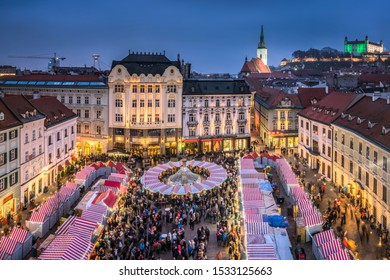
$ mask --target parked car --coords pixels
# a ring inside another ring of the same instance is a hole
[[[296,260],[306,260],[306,255],[305,250],[301,247],[297,247],[295,250],[295,254]]]

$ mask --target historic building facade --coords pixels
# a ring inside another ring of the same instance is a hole
[[[390,97],[384,98],[374,96],[366,96],[343,111],[339,118],[332,122],[334,142],[334,181],[336,185],[341,185],[345,190],[361,207],[365,207],[369,213],[373,215],[379,223],[385,227],[389,228],[390,224],[390,201],[389,197],[390,177],[390,168],[389,164],[390,154]]]
[[[368,53],[382,53],[384,50],[384,45],[382,41],[378,42],[380,43],[376,43],[369,40],[367,35],[364,40],[361,40],[349,41],[347,37],[345,37],[344,42],[344,51],[345,53],[349,53],[355,55],[360,55]]]
[[[162,53],[132,53],[120,61],[113,61],[108,83],[109,87],[109,148],[133,153],[143,156],[160,154],[172,156],[179,154],[182,148],[182,101],[183,81],[180,60],[171,61]]]
[[[11,214],[16,213],[20,206],[20,158],[19,152],[20,150],[20,129],[22,124],[16,117],[3,101],[3,97],[0,97],[0,219],[7,217],[7,214]]]
[[[77,129],[77,140],[75,152],[80,155],[98,154],[107,152],[108,142],[108,89],[107,85],[102,79],[95,75],[57,75],[41,74],[37,75],[16,76],[8,76],[0,77],[0,86],[6,94],[19,94],[32,95],[35,91],[46,96],[54,96],[61,102],[75,113],[78,117],[76,131]]]
[[[250,147],[250,124],[251,102],[251,93],[247,85],[244,80],[222,79],[189,79],[184,81],[183,102],[183,139],[185,152],[190,154],[198,152],[229,151],[240,149],[245,149]]]

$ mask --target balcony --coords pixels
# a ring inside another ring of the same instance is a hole
[[[194,126],[198,125],[198,121],[196,120],[192,121],[188,121],[187,124],[189,126]]]
[[[215,120],[214,123],[215,126],[220,126],[221,124],[221,120]]]
[[[153,127],[160,126],[161,124],[161,122],[130,122],[131,127],[132,126],[147,127]]]
[[[247,120],[245,119],[238,119],[237,122],[239,124],[246,124],[247,122]]]
[[[210,126],[210,121],[203,121],[203,126]]]
[[[226,120],[226,125],[232,125],[232,120]]]

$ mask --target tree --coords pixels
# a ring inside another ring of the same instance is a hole
[[[301,50],[297,50],[293,52],[292,55],[294,58],[301,58],[301,59],[305,57],[306,56],[306,52]]]

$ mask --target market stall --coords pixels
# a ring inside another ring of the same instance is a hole
[[[32,248],[32,236],[30,232],[26,230],[20,228],[16,228],[16,226],[12,231],[10,235],[10,239],[14,240],[22,245],[22,256],[23,258],[26,257],[31,250]]]
[[[247,247],[247,259],[250,260],[275,260],[277,259],[276,254],[276,252],[274,244],[248,244]]]
[[[8,255],[10,259],[15,260],[22,260],[23,256],[23,248],[22,244],[14,240],[9,237],[3,237],[0,241],[0,251],[3,252]]]
[[[46,214],[46,213],[39,211],[32,213],[30,219],[26,222],[26,226],[30,231],[32,235],[36,238],[40,237],[41,238],[47,234],[50,228],[50,223],[49,219]]]

